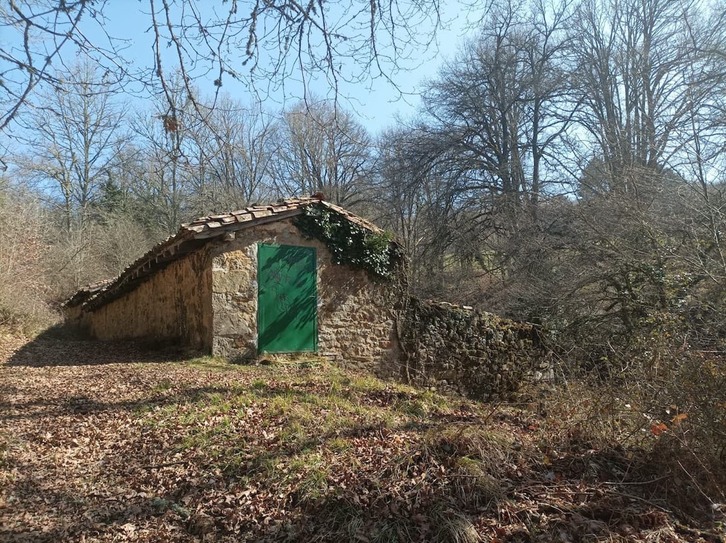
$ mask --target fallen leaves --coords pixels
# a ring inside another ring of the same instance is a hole
[[[469,541],[483,538],[489,541],[645,541],[658,532],[661,541],[699,541],[699,532],[675,531],[671,516],[632,489],[625,493],[619,484],[631,461],[625,451],[540,447],[547,421],[523,410],[485,406],[363,377],[323,364],[310,368],[291,365],[257,368],[168,362],[148,363],[99,363],[100,354],[91,354],[93,365],[76,365],[91,348],[86,344],[77,352],[57,342],[60,353],[35,345],[35,350],[65,364],[0,367],[0,540],[6,541],[328,541]]]
[[[657,437],[668,430],[668,426],[663,423],[656,423],[652,425],[650,430],[653,435]]]
[[[685,413],[680,413],[676,415],[671,419],[672,424],[677,425],[681,423],[686,420],[687,420],[689,414]]]

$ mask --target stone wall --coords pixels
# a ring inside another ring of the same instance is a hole
[[[347,266],[335,264],[327,247],[319,240],[305,238],[289,219],[256,226],[237,232],[234,240],[216,243],[211,252],[212,264],[213,353],[234,360],[249,360],[257,357],[257,243],[268,243],[312,247],[317,251],[318,345],[319,354],[336,360],[344,364],[385,373],[399,355],[395,329],[394,308],[402,296],[395,288],[395,282],[372,279],[367,272]]]
[[[95,338],[105,340],[140,338],[155,342],[177,341],[192,348],[209,350],[212,344],[211,281],[211,272],[206,251],[200,251],[174,261],[139,285],[135,289],[91,312],[82,314],[80,324]]]
[[[491,399],[508,395],[517,389],[525,379],[546,373],[548,365],[546,351],[541,342],[538,329],[533,324],[517,322],[467,308],[444,303],[427,302],[412,298],[404,315],[401,330],[401,343],[405,361],[401,369],[404,378],[415,384],[451,390],[480,399]]]

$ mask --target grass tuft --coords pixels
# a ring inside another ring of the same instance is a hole
[[[474,525],[467,516],[459,512],[447,508],[442,510],[435,511],[433,515],[436,528],[433,539],[433,543],[479,543],[481,539]]]

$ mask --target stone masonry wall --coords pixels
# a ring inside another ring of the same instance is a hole
[[[176,341],[193,348],[207,350],[211,348],[211,272],[206,251],[200,251],[173,262],[133,290],[90,313],[83,313],[80,324],[98,339],[109,340],[132,338],[141,338],[153,341]]]
[[[515,391],[525,379],[547,372],[547,357],[536,327],[528,323],[515,322],[489,314],[445,303],[427,302],[412,298],[404,317],[401,334],[401,342],[406,361],[401,370],[404,378],[416,384],[452,390],[478,399],[489,399],[505,396]]]
[[[344,364],[381,372],[389,368],[398,355],[393,312],[397,299],[393,284],[384,280],[374,281],[365,271],[335,264],[326,246],[318,240],[305,238],[289,219],[257,226],[237,232],[235,240],[217,243],[211,253],[212,263],[213,353],[234,360],[255,359],[257,355],[257,243],[268,243],[314,247],[317,253],[318,343],[319,354],[335,359]]]

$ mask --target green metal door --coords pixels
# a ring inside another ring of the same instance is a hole
[[[317,301],[316,278],[316,254],[314,248],[283,245],[258,244],[258,352],[280,353],[317,351]]]

